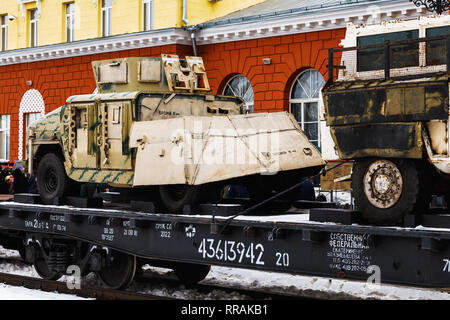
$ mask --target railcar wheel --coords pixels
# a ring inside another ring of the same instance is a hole
[[[35,270],[41,278],[48,280],[58,280],[63,275],[50,270],[46,261],[44,258],[38,258],[34,261],[33,265]]]
[[[66,174],[62,159],[53,153],[48,153],[43,156],[38,165],[37,180],[37,188],[41,199],[44,204],[52,204],[55,198],[64,196],[70,188],[70,181]]]
[[[101,281],[108,287],[112,289],[118,289],[125,288],[133,281],[136,269],[136,257],[132,255],[126,254],[115,250],[111,250],[108,256],[110,260],[110,264],[102,269],[103,270],[96,272]]]
[[[413,161],[406,159],[362,159],[356,161],[353,169],[352,178],[352,190],[355,202],[363,218],[366,222],[378,225],[386,225],[399,223],[406,214],[412,211],[420,205],[422,205],[423,200],[420,194],[420,173],[418,167]]]
[[[202,280],[206,278],[210,270],[210,265],[193,264],[187,263],[179,263],[174,268],[174,272],[180,281],[189,284],[195,284]]]
[[[182,212],[184,205],[193,204],[198,200],[199,194],[199,186],[183,185],[165,185],[159,187],[160,195],[163,204],[169,212],[174,213],[178,213]]]

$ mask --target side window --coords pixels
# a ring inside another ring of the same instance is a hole
[[[0,115],[0,160],[5,161],[9,161],[9,157],[10,129],[10,115]]]
[[[145,31],[152,30],[153,28],[153,0],[143,0],[142,3],[142,30]]]
[[[4,15],[0,16],[0,51],[5,51],[7,50],[8,38],[8,19],[7,15]]]
[[[426,65],[437,65],[446,64],[446,47],[445,40],[436,40],[438,41],[427,42],[426,51]],[[443,36],[450,34],[450,26],[442,26],[444,27],[428,28],[426,31],[426,38],[430,37]]]
[[[234,96],[241,97],[245,102],[246,106],[249,111],[249,113],[253,113],[254,109],[254,96],[253,89],[249,80],[245,76],[241,75],[237,75],[229,80],[225,87],[223,94],[227,96]]]
[[[33,9],[35,10],[29,10],[29,47],[36,47],[38,44],[38,24],[37,9]]]
[[[390,52],[391,68],[401,68],[406,67],[419,66],[419,43],[411,44],[392,46]],[[358,50],[357,57],[357,72],[379,70],[384,69],[384,47],[379,47],[377,48],[370,48],[362,50]],[[357,37],[357,45],[358,47],[376,44],[383,44],[386,40],[393,41],[398,41],[419,38],[419,30],[410,30],[399,32]]]
[[[112,0],[102,0],[101,3],[101,35],[102,37],[111,36],[112,32]]]
[[[75,20],[75,6],[73,2],[65,4],[65,32],[66,30],[65,38],[66,42],[70,42],[74,41]]]

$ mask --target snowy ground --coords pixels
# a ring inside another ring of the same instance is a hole
[[[0,300],[84,300],[86,299],[73,295],[63,294],[50,292],[46,292],[39,290],[30,289],[22,287],[11,286],[1,283],[0,284]]]
[[[404,300],[429,299],[450,300],[450,294],[432,289],[420,289],[395,285],[382,284],[378,285],[365,283],[367,282],[334,279],[322,277],[293,275],[289,274],[223,267],[212,267],[211,271],[204,282],[214,284],[222,284],[237,287],[260,290],[265,292],[272,291],[270,292],[288,293],[294,295],[322,299],[363,299]]]
[[[0,300],[85,300],[87,299],[74,295],[64,294],[53,292],[46,292],[39,290],[30,289],[22,287],[12,286],[0,283]],[[39,277],[33,267],[25,264],[16,264],[0,262],[0,272],[33,277]],[[0,256],[5,257],[14,257],[19,256],[18,252],[14,250],[7,250],[0,246]]]

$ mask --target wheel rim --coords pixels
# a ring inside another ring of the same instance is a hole
[[[400,171],[396,164],[388,160],[379,160],[372,163],[369,167],[364,177],[364,191],[370,203],[377,208],[386,209],[395,205],[399,200],[401,196],[403,188],[403,179]]]
[[[58,177],[54,168],[49,168],[49,169],[45,171],[44,182],[44,188],[46,193],[49,194],[50,194],[54,193],[57,189],[58,185]]]
[[[103,283],[108,287],[114,289],[118,289],[127,287],[132,281],[134,277],[136,269],[136,257],[131,255],[126,254],[118,251],[111,251],[110,256],[111,260],[112,260],[109,266],[104,268],[100,271],[97,274]]]

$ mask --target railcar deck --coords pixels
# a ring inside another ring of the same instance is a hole
[[[21,197],[16,197],[16,201],[0,203],[0,232],[2,240],[14,237],[24,237],[25,243],[38,241],[42,238],[63,238],[81,241],[147,259],[213,265],[219,265],[309,275],[365,280],[376,270],[380,270],[381,282],[413,285],[427,287],[450,287],[450,214],[443,212],[432,215],[424,215],[420,222],[413,215],[404,220],[406,226],[384,227],[363,225],[358,223],[358,213],[354,211],[316,205],[304,203],[280,215],[258,215],[258,211],[250,216],[224,216],[209,214],[167,214],[156,212],[138,212],[125,208],[81,208],[64,205],[45,205],[16,202]],[[224,212],[217,209],[225,206],[210,206],[212,212]]]

